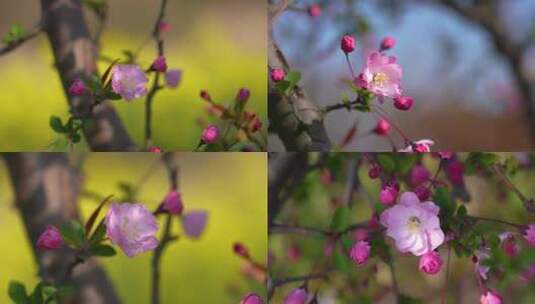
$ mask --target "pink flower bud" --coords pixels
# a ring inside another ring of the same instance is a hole
[[[164,33],[169,31],[170,29],[170,25],[166,22],[163,21],[159,22],[158,26],[158,30],[160,33]]]
[[[47,225],[45,229],[39,237],[36,244],[38,249],[43,250],[54,250],[58,248],[63,245],[63,240],[60,232],[55,226],[51,225]]]
[[[394,47],[396,43],[395,39],[391,37],[386,37],[382,40],[381,45],[381,50],[388,50]]]
[[[485,293],[481,295],[480,299],[480,303],[483,304],[501,304],[502,302],[503,301],[501,296],[497,291],[488,289]]]
[[[206,101],[207,101],[211,102],[212,100],[212,99],[209,93],[205,90],[201,90],[200,95],[200,97]]]
[[[305,289],[301,288],[296,288],[289,293],[284,300],[284,304],[304,304],[307,302],[308,296],[307,292]]]
[[[241,88],[238,92],[236,97],[236,101],[243,103],[247,102],[250,96],[250,91],[246,88]]]
[[[501,247],[505,254],[510,257],[515,256],[519,251],[519,249],[516,242],[516,239],[512,233],[508,232],[504,232],[499,235],[499,236],[501,243]]]
[[[418,197],[421,200],[419,201],[424,201],[428,200],[431,194],[431,193],[428,187],[422,184],[422,185],[417,186],[414,190],[414,192]]]
[[[166,196],[163,204],[162,209],[172,214],[180,215],[182,212],[184,207],[180,192],[176,191],[177,190],[171,190]]]
[[[207,144],[210,144],[215,142],[218,140],[220,132],[218,127],[214,125],[209,125],[203,130],[201,138],[203,142]]]
[[[300,248],[296,245],[291,245],[288,249],[287,253],[287,257],[290,262],[295,262],[299,260],[301,256],[301,252]]]
[[[435,251],[430,251],[423,255],[422,255],[419,261],[419,267],[420,271],[424,272],[424,273],[433,275],[438,273],[441,269],[443,262],[443,261],[440,255]]]
[[[249,254],[248,249],[246,246],[241,243],[237,242],[238,243],[234,243],[233,248],[234,253],[239,256],[247,259],[249,258]]]
[[[450,181],[453,185],[459,185],[463,184],[463,180],[464,168],[462,163],[456,160],[452,160],[454,161],[451,161],[447,164],[446,169],[447,176]]]
[[[394,105],[398,110],[405,111],[409,110],[412,106],[414,102],[413,98],[408,96],[398,96],[393,99],[394,101]]]
[[[166,72],[168,67],[167,66],[166,59],[165,57],[160,55],[160,56],[157,57],[151,66],[151,70],[159,72]]]
[[[524,239],[525,239],[530,246],[535,247],[535,224],[530,224],[526,229],[523,234]]]
[[[425,167],[421,165],[416,165],[411,169],[409,177],[410,184],[414,187],[415,187],[429,180],[430,178],[430,174],[428,170]]]
[[[383,135],[387,135],[389,132],[391,128],[391,126],[389,122],[385,119],[381,118],[377,123],[377,124],[374,130],[374,133],[381,136]]]
[[[165,77],[166,85],[171,88],[175,88],[180,84],[182,76],[182,70],[174,69],[170,70],[168,70],[165,75]]]
[[[248,293],[240,302],[240,304],[264,304],[264,302],[261,297],[254,293]]]
[[[261,129],[263,125],[259,117],[255,118],[251,126],[251,132],[254,133],[255,133]]]
[[[206,227],[208,216],[208,212],[204,210],[195,210],[184,214],[181,219],[182,227],[186,235],[191,238],[197,239],[201,236],[204,231]]]
[[[381,168],[378,166],[374,164],[373,164],[369,170],[368,172],[368,176],[372,179],[375,179],[379,177],[381,172]]]
[[[384,205],[392,205],[395,201],[397,197],[398,193],[398,190],[394,187],[390,185],[385,185],[381,190],[379,196],[379,201]]]
[[[355,49],[355,38],[350,35],[344,35],[341,40],[341,48],[343,52],[347,54],[353,52]]]
[[[152,146],[150,147],[149,147],[148,151],[150,152],[157,153],[161,153],[162,151],[162,149],[156,146]]]
[[[277,82],[283,81],[286,76],[286,74],[283,69],[275,68],[273,69],[272,69],[270,74],[272,81]]]
[[[84,94],[86,89],[85,85],[83,81],[79,79],[76,79],[71,85],[68,90],[70,95],[75,96],[80,96]]]
[[[333,179],[331,171],[327,168],[323,168],[321,171],[320,176],[320,180],[321,184],[326,185],[328,185],[332,183]]]
[[[454,154],[455,153],[451,152],[441,151],[443,152],[438,152],[439,155],[441,159],[446,160],[447,160],[452,158]]]
[[[353,261],[358,265],[361,265],[365,263],[368,259],[370,254],[371,248],[371,247],[367,241],[363,240],[355,243],[352,247],[350,251],[350,256]]]
[[[309,15],[309,16],[314,17],[312,18],[319,17],[321,14],[321,9],[320,5],[316,4],[313,4],[308,7],[307,11]]]

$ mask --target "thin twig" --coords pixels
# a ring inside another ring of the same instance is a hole
[[[27,35],[26,35],[20,39],[15,42],[4,45],[6,46],[0,47],[0,56],[4,55],[17,48],[26,42],[36,37],[42,32],[42,28],[39,26],[37,28]]]
[[[496,165],[492,167],[492,169],[500,179],[504,182],[508,189],[512,191],[519,198],[523,204],[525,209],[530,213],[535,213],[535,203],[533,199],[531,198],[527,198],[512,182],[507,176],[504,171],[502,166],[500,165]]]

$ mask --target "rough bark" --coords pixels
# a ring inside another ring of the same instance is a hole
[[[134,150],[135,146],[125,129],[118,115],[110,105],[105,103],[95,107],[91,113],[90,106],[93,102],[91,96],[71,97],[68,93],[68,88],[75,79],[93,75],[97,72],[97,48],[92,40],[83,14],[80,0],[41,0],[42,12],[42,23],[51,45],[57,69],[73,115],[85,117],[91,115],[91,123],[84,124],[83,132],[88,143],[93,151],[119,151]]]
[[[79,218],[76,203],[79,187],[78,178],[70,166],[66,154],[54,153],[12,153],[5,156],[14,191],[16,205],[21,217],[37,264],[39,268],[39,275],[45,282],[60,283],[67,273],[69,266],[75,259],[74,251],[66,247],[53,251],[41,251],[36,248],[36,242],[39,236],[48,224],[59,226],[73,219]],[[96,304],[120,303],[112,285],[103,270],[95,260],[91,259],[77,266],[72,274],[72,283],[76,291],[63,303],[87,303]]]

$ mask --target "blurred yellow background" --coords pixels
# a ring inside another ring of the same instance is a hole
[[[162,303],[238,303],[243,293],[253,289],[254,285],[240,274],[241,260],[232,253],[232,243],[239,240],[248,246],[253,257],[262,263],[266,261],[267,243],[267,156],[263,153],[179,153],[180,184],[186,211],[199,208],[209,210],[208,228],[198,242],[183,238],[167,247],[162,260]],[[25,283],[31,289],[38,282],[36,265],[21,221],[13,203],[13,195],[5,164],[0,162],[0,249],[0,259],[3,265],[0,274],[0,303],[8,303],[7,288],[9,280],[17,280]],[[84,190],[106,195],[113,194],[120,196],[117,182],[137,183],[158,160],[158,154],[142,153],[90,153],[83,164],[84,180]],[[101,260],[124,303],[148,303],[150,298],[150,252],[131,259],[118,250],[118,256]],[[141,188],[138,199],[153,210],[165,195],[169,188],[166,169],[159,162]],[[84,197],[78,202],[86,219],[97,204],[95,200]],[[173,231],[180,231],[178,221],[174,221]]]
[[[192,151],[198,143],[202,129],[196,122],[197,118],[206,116],[204,110],[206,103],[201,101],[198,93],[203,89],[207,89],[217,102],[231,102],[240,87],[248,87],[252,94],[247,107],[259,114],[264,124],[267,125],[266,45],[266,3],[261,0],[209,0],[197,1],[173,0],[168,3],[166,20],[172,28],[164,36],[166,43],[166,56],[169,67],[183,69],[182,82],[178,89],[161,91],[156,96],[153,108],[153,134],[154,144],[166,150]],[[68,118],[68,107],[58,76],[54,68],[49,43],[44,34],[9,54],[0,57],[0,138],[0,151],[43,151],[58,137],[49,126],[50,115]],[[108,22],[102,39],[102,55],[114,58],[123,58],[122,50],[136,50],[149,36],[158,12],[158,0],[115,0],[108,2],[110,6]],[[40,18],[38,1],[2,0],[0,4],[0,37],[4,35],[12,24],[19,24],[28,29],[33,28]],[[144,119],[144,99],[138,99],[128,103],[118,100],[116,107],[129,133],[137,144],[143,143]],[[156,55],[154,43],[150,40],[141,53],[140,64],[148,67]],[[89,11],[85,14],[90,23],[94,21]],[[87,150],[86,145],[79,145],[74,150]],[[103,62],[100,67],[101,72],[107,67]]]

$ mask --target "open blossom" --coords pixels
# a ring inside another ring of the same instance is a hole
[[[476,271],[482,279],[487,280],[488,276],[487,275],[490,269],[490,267],[483,264],[482,261],[486,260],[486,259],[490,258],[490,249],[488,248],[483,247],[478,250],[475,254],[475,256],[473,260],[475,264],[475,269]]]
[[[183,210],[183,203],[181,195],[181,193],[176,190],[171,190],[166,196],[164,200],[162,208],[166,211],[172,214],[181,214]]]
[[[120,95],[127,101],[144,96],[147,92],[146,83],[147,85],[148,80],[146,76],[139,66],[135,65],[124,65],[118,64],[113,67],[112,72],[112,76],[111,80],[112,88],[114,92]]]
[[[353,52],[355,49],[355,39],[353,36],[349,35],[344,35],[341,40],[341,48],[343,51],[343,52],[347,54]]]
[[[419,266],[420,271],[424,272],[424,273],[433,275],[438,273],[442,267],[443,261],[440,255],[435,251],[430,251],[420,257]]]
[[[304,304],[307,302],[308,296],[307,292],[305,289],[301,288],[296,288],[289,293],[284,300],[284,304]]]
[[[180,84],[182,76],[182,70],[174,69],[170,69],[165,73],[165,77],[166,85],[171,88],[175,88]]]
[[[254,293],[248,293],[240,302],[240,304],[264,304],[264,302],[261,297]]]
[[[350,251],[350,256],[353,261],[358,265],[361,265],[365,263],[368,259],[370,254],[371,248],[369,242],[365,240],[361,240],[361,241],[356,242],[352,247]]]
[[[434,145],[434,141],[427,139],[424,139],[412,142],[405,148],[399,150],[399,152],[416,152],[420,153],[429,152],[431,151],[431,146]]]
[[[497,291],[493,290],[488,290],[483,294],[481,295],[480,299],[480,303],[483,304],[501,304],[503,301],[501,296]]]
[[[203,142],[207,144],[210,144],[215,142],[218,140],[220,132],[218,127],[215,125],[208,125],[203,131],[201,137]]]
[[[524,239],[528,242],[528,244],[534,247],[535,247],[535,224],[530,224],[526,230],[525,230],[523,235]]]
[[[113,244],[118,245],[128,257],[132,257],[143,252],[155,249],[158,245],[158,241],[155,236],[158,229],[158,224],[155,217],[144,205],[136,203],[126,203],[118,204],[114,203],[111,206],[105,218],[106,230],[106,234]]]
[[[440,227],[440,222],[438,217],[439,207],[430,201],[421,203],[415,193],[411,192],[406,192],[401,195],[399,204],[393,206],[382,213],[380,218],[381,224],[387,228],[386,234],[394,239],[397,249],[403,253],[410,252],[416,256],[420,256],[435,249],[444,242],[444,234]]]
[[[51,225],[47,225],[45,229],[39,237],[36,244],[38,249],[43,250],[54,250],[58,248],[63,244],[63,240],[60,232],[55,226]]]
[[[283,69],[277,68],[275,68],[271,70],[270,74],[272,81],[277,82],[283,81],[286,76],[286,74]]]
[[[80,96],[84,94],[86,89],[85,85],[83,81],[79,79],[76,79],[71,85],[68,90],[70,95],[75,96]]]
[[[203,210],[194,210],[184,214],[181,219],[182,227],[185,233],[188,237],[196,239],[200,237],[204,231],[206,227],[208,216],[207,211]]]
[[[396,62],[396,57],[388,56],[378,52],[373,52],[367,59],[366,65],[360,75],[355,80],[355,84],[376,94],[381,96],[394,98],[402,95],[401,86],[402,68]]]

